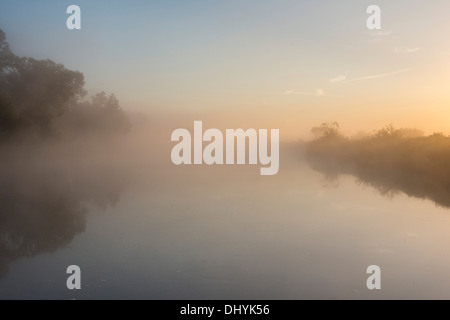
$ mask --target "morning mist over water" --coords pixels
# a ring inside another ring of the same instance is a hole
[[[450,75],[449,47],[435,31],[447,29],[449,4],[443,0],[429,8],[424,2],[378,3],[383,22],[377,30],[367,29],[367,6],[351,0],[338,3],[293,1],[251,1],[245,2],[138,2],[132,6],[122,2],[79,2],[80,24],[65,22],[78,11],[66,12],[67,5],[45,1],[25,7],[13,2],[0,4],[0,299],[142,299],[227,300],[368,299],[448,299],[450,257],[444,245],[449,241],[450,211],[450,143],[448,79]],[[369,270],[381,270],[380,278],[372,278]]]
[[[108,142],[80,144],[76,150],[58,142],[41,145],[36,149],[19,150],[15,147],[8,151],[9,164],[2,167],[2,222],[1,287],[2,297],[49,298],[76,298],[203,299],[212,297],[217,299],[250,298],[264,299],[317,298],[375,298],[365,287],[365,268],[375,260],[390,271],[383,274],[383,298],[407,297],[414,298],[445,296],[447,256],[433,249],[447,239],[448,207],[434,205],[432,191],[428,191],[429,197],[408,196],[408,190],[386,182],[385,188],[393,191],[382,195],[379,190],[383,177],[373,180],[375,188],[362,186],[359,179],[370,182],[366,176],[350,175],[345,171],[323,169],[325,160],[312,160],[301,144],[280,144],[280,172],[272,177],[260,176],[258,166],[175,166],[170,161],[171,144],[164,139],[153,138],[152,132],[138,130]],[[66,275],[61,271],[76,260],[84,271],[82,291],[72,292],[57,283],[65,283]],[[161,150],[159,154],[148,153],[147,148]],[[330,160],[329,166],[333,168],[335,160]]]

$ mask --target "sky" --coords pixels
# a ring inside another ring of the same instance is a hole
[[[326,0],[144,0],[124,1],[0,0],[0,26],[6,33],[12,50],[18,55],[44,59],[49,58],[69,68],[83,72],[89,93],[104,91],[117,95],[124,109],[144,111],[154,115],[177,119],[180,125],[191,129],[194,120],[203,120],[206,127],[280,128],[280,139],[291,140],[308,136],[310,128],[323,122],[338,121],[347,133],[370,132],[390,123],[398,127],[413,127],[423,129],[426,133],[439,132],[450,134],[450,21],[450,1],[405,0],[373,1],[349,0],[336,1]],[[73,3],[81,8],[81,30],[66,29],[67,7]],[[381,7],[381,30],[368,30],[366,8],[373,3]]]

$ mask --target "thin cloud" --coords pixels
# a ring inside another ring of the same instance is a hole
[[[306,95],[317,96],[317,97],[325,95],[324,90],[320,88],[319,88],[314,91],[315,92],[299,91],[291,90],[287,90],[281,93],[281,94],[286,95]]]
[[[381,38],[371,38],[373,39],[369,39],[365,40],[365,42],[373,44],[380,43],[385,41],[385,39]]]
[[[309,92],[299,91],[291,90],[287,90],[283,92],[280,94],[285,95],[312,95],[315,93]]]
[[[387,37],[391,35],[394,32],[392,31],[388,31],[384,32],[380,31],[374,31],[372,32],[366,32],[366,34],[372,37],[372,38],[364,40],[365,41],[368,43],[376,44],[385,42]]]
[[[409,54],[417,52],[421,50],[421,48],[417,47],[413,48],[397,47],[394,49],[394,53],[401,54]]]
[[[340,81],[345,81],[347,79],[345,75],[340,75],[336,77],[328,80],[330,81],[329,82],[333,83],[342,82]]]
[[[406,48],[406,53],[413,53],[421,50],[421,48]]]
[[[317,89],[316,90],[316,96],[323,96],[325,94],[323,89],[319,89],[321,88]]]
[[[385,32],[381,31],[371,32],[367,32],[367,34],[372,36],[379,37],[383,37],[391,35],[393,33],[392,29],[391,31],[387,31]]]
[[[402,69],[393,72],[381,74],[365,76],[352,79],[347,81],[348,82],[353,82],[367,80],[383,78],[392,76],[407,72],[412,71],[412,69]]]

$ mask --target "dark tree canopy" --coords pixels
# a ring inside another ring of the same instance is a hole
[[[63,115],[68,116],[72,114],[79,117],[76,111],[77,107],[81,109],[88,107],[99,108],[106,112],[84,112],[84,116],[102,116],[102,124],[112,121],[117,121],[121,124],[115,124],[111,127],[126,127],[128,123],[125,115],[121,110],[117,99],[112,95],[108,97],[103,93],[98,94],[93,97],[91,103],[82,100],[86,93],[84,89],[84,77],[81,72],[69,70],[62,65],[49,60],[38,60],[14,55],[11,51],[4,32],[0,28],[0,137],[12,136],[19,132],[31,132],[41,137],[55,136],[55,124]]]
[[[73,137],[81,134],[110,135],[116,133],[127,133],[131,126],[128,118],[120,108],[118,99],[112,94],[108,96],[104,91],[93,96],[90,101],[77,102],[71,105],[65,114],[60,119],[59,124],[64,130],[68,134]]]
[[[3,74],[3,72],[7,70],[7,65],[11,65],[12,63],[12,58],[14,57],[11,51],[10,52],[9,44],[6,40],[6,36],[4,32],[0,28],[0,73]]]

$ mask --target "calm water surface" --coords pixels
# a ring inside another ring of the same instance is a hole
[[[200,167],[142,166],[136,182],[115,188],[122,181],[110,172],[95,178],[96,188],[90,188],[85,179],[77,192],[81,203],[59,200],[59,206],[48,206],[25,193],[17,201],[23,205],[30,196],[32,203],[23,209],[18,205],[12,206],[11,212],[22,212],[19,221],[7,217],[4,209],[1,258],[0,298],[63,299],[100,299],[131,298],[154,299],[298,299],[309,298],[368,299],[391,298],[450,298],[450,209],[437,206],[430,200],[413,198],[401,193],[388,198],[371,188],[357,183],[357,178],[348,175],[329,180],[322,173],[312,170],[308,163],[291,154],[282,155],[280,171],[275,177],[259,176],[259,166]],[[366,287],[366,268],[373,264],[380,265],[382,272],[382,290],[370,292]],[[70,292],[66,287],[66,267],[73,264],[80,266],[82,273],[82,290]],[[77,178],[69,173],[64,184],[76,189]],[[8,234],[12,227],[17,228],[14,242]],[[112,193],[104,195],[97,191],[112,188]],[[14,195],[4,197],[9,204]],[[91,200],[84,193],[93,195]]]

